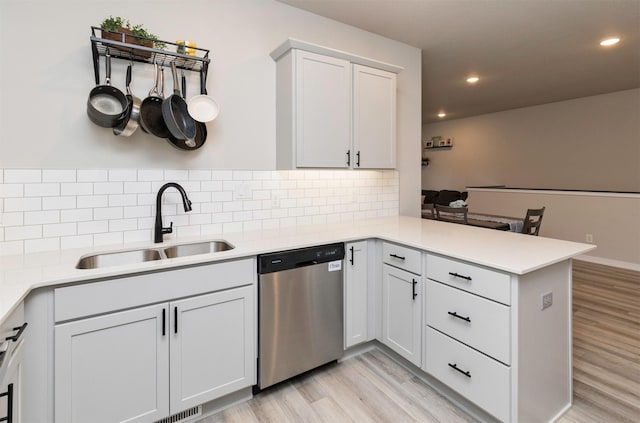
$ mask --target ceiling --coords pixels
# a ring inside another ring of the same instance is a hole
[[[284,3],[420,48],[422,52],[422,103],[423,123],[438,121],[437,115],[441,110],[447,113],[446,120],[640,87],[640,0],[277,0]],[[601,39],[615,35],[622,39],[615,47],[603,48],[598,44]],[[481,80],[473,86],[465,80],[470,74],[477,74]]]

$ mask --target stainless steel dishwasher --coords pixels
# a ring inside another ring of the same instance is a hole
[[[344,243],[333,244],[261,255],[258,261],[259,285],[259,332],[258,389],[262,389],[324,364],[341,358],[343,354],[343,273]]]

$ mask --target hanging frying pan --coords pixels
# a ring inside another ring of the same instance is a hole
[[[195,137],[196,132],[195,121],[189,114],[187,109],[187,105],[181,94],[179,86],[175,61],[171,61],[171,65],[174,93],[162,101],[162,112],[166,126],[173,137],[178,139],[185,140]]]
[[[195,150],[199,148],[203,145],[206,140],[207,136],[207,131],[206,124],[202,122],[195,121],[196,131],[194,138],[190,138],[185,140],[180,140],[171,136],[167,139],[173,147],[183,150]],[[186,79],[182,71],[182,93],[183,97],[186,97]]]
[[[164,77],[159,75],[159,70],[158,65],[154,62],[155,70],[155,74],[154,85],[150,91],[148,97],[143,100],[140,109],[140,124],[145,131],[160,138],[168,138],[171,134],[166,125],[162,114],[163,94]],[[159,84],[163,85],[160,92],[159,90]]]
[[[138,129],[139,125],[140,108],[142,101],[141,99],[133,95],[130,86],[131,81],[132,65],[130,64],[127,69],[126,78],[126,89],[127,93],[126,97],[128,101],[128,110],[125,119],[117,126],[113,128],[113,132],[115,135],[130,136]]]
[[[124,93],[111,85],[110,79],[111,75],[111,63],[108,49],[105,56],[106,78],[106,83],[103,85],[99,85],[93,88],[90,93],[87,102],[87,112],[88,116],[92,122],[101,127],[112,128],[119,125],[127,116],[128,108],[128,101]]]
[[[193,118],[195,120],[199,122],[209,122],[214,120],[218,115],[220,110],[216,101],[211,97],[207,95],[206,84],[204,78],[204,73],[200,71],[200,78],[201,94],[193,97],[189,100],[188,107],[188,112]]]

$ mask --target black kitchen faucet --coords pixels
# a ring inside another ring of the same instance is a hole
[[[162,224],[161,201],[162,196],[165,190],[170,187],[175,187],[181,194],[185,213],[192,210],[191,203],[187,196],[186,192],[182,186],[174,182],[169,182],[162,186],[157,193],[156,204],[156,214],[154,230],[154,242],[159,243],[163,242],[163,235],[166,234],[172,233],[173,222],[170,222],[170,227],[163,227]]]

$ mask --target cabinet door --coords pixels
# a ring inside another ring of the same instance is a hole
[[[169,415],[169,333],[164,324],[168,320],[166,303],[56,325],[55,330],[55,422],[143,422],[154,421]]]
[[[383,268],[383,291],[382,295],[383,301],[383,333],[382,342],[417,366],[421,366],[421,323],[422,286],[421,277],[385,264]]]
[[[396,164],[396,74],[360,65],[353,65],[353,105],[354,157],[353,168],[395,168]]]
[[[175,413],[254,384],[256,376],[255,365],[256,359],[254,341],[255,335],[254,286],[246,286],[233,289],[195,297],[171,303],[171,344],[170,348],[171,362],[171,412]]]
[[[24,343],[22,338],[15,347],[10,349],[5,353],[9,355],[3,359],[8,361],[3,363],[6,372],[0,381],[0,394],[4,394],[0,399],[0,419],[4,418],[13,423],[18,423],[23,421],[22,412],[21,414],[23,397],[22,392],[23,386],[22,382],[23,356],[22,351]]]
[[[304,51],[295,51],[296,55],[295,74],[295,123],[296,167],[320,167],[347,168],[347,152],[351,143],[351,64],[347,61]]]
[[[345,349],[363,342],[367,340],[368,303],[367,284],[367,241],[351,243],[346,245],[345,276],[344,292],[345,316],[344,327],[345,339]]]

